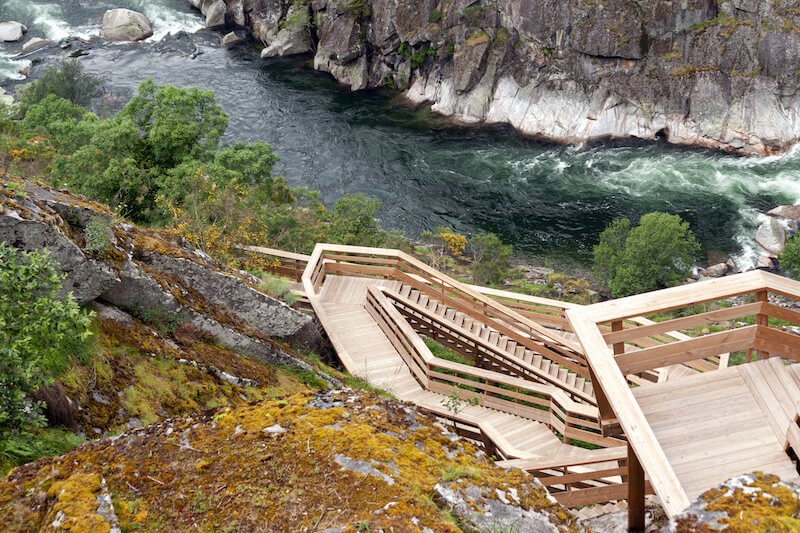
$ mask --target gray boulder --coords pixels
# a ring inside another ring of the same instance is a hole
[[[216,0],[207,8],[205,24],[207,28],[220,28],[226,26],[227,4],[222,0]]]
[[[16,21],[9,21],[5,22],[0,22],[0,41],[5,42],[16,42],[22,40],[24,34],[27,30],[26,26]]]
[[[783,218],[794,221],[800,221],[800,205],[785,205],[774,208],[767,213],[770,216],[778,218]]]
[[[720,263],[710,266],[701,272],[704,277],[717,278],[725,276],[729,271],[729,265],[725,263]]]
[[[756,241],[760,247],[766,251],[768,256],[772,258],[777,258],[784,249],[786,242],[786,232],[779,222],[774,218],[770,218],[759,227],[756,236]]]
[[[103,18],[101,36],[106,39],[114,41],[138,41],[146,39],[153,35],[153,29],[152,24],[146,16],[138,12],[126,9],[119,8],[106,11]]]
[[[223,36],[222,41],[222,45],[227,47],[231,47],[241,43],[246,40],[235,32],[230,32]]]
[[[770,257],[766,256],[761,256],[757,259],[756,266],[757,269],[770,270],[775,270],[775,265],[773,261]]]
[[[35,37],[23,44],[22,51],[23,54],[31,53],[41,49],[52,44],[51,40]]]

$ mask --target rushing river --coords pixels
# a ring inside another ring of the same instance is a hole
[[[156,35],[141,45],[94,45],[81,60],[88,70],[106,79],[107,88],[127,99],[141,80],[151,77],[158,82],[212,89],[230,118],[229,138],[271,142],[282,158],[278,171],[293,184],[319,189],[327,203],[354,191],[383,199],[382,221],[385,227],[402,229],[412,235],[439,225],[450,225],[464,232],[495,231],[521,253],[585,263],[601,229],[616,216],[634,217],[656,209],[679,214],[689,221],[707,249],[717,249],[753,260],[752,238],[762,212],[779,204],[800,202],[800,149],[780,158],[736,158],[704,151],[680,149],[659,144],[631,146],[563,147],[527,140],[506,128],[456,128],[422,110],[411,110],[386,93],[376,91],[351,95],[326,75],[312,72],[303,61],[261,61],[256,48],[219,49],[215,35],[205,30],[193,36],[176,39],[164,36],[179,29],[192,34],[203,26],[199,15],[188,7],[188,0],[0,0],[0,20],[16,19],[29,25],[29,35],[59,40],[69,36],[96,37],[104,10],[113,7],[127,7],[144,12],[154,23]],[[10,44],[0,49],[0,84],[8,85],[27,60],[15,57],[20,47]],[[76,50],[75,44],[70,50],[51,49],[48,61]]]

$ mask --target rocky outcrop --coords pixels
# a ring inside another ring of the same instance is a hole
[[[650,140],[662,137],[673,143],[708,147],[743,154],[781,153],[800,138],[800,97],[797,74],[800,69],[800,12],[793,1],[758,2],[695,0],[661,2],[650,0],[612,0],[583,2],[503,0],[412,0],[404,3],[385,0],[315,0],[307,4],[270,0],[224,0],[226,24],[246,25],[265,46],[264,57],[314,50],[314,65],[355,90],[386,86],[402,90],[413,103],[430,103],[435,111],[467,123],[508,123],[524,133],[563,142],[575,143],[610,138],[636,138]],[[203,13],[221,9],[223,0],[191,0]]]
[[[0,22],[0,42],[16,42],[22,40],[24,35],[27,31],[26,26],[18,22],[12,21]]]
[[[152,24],[146,16],[138,12],[126,9],[119,8],[106,11],[103,18],[101,36],[106,39],[114,41],[138,41],[146,39],[153,35],[153,29]]]
[[[247,273],[223,270],[204,254],[177,242],[167,234],[152,230],[143,230],[117,220],[105,207],[82,198],[25,182],[2,179],[0,183],[0,241],[25,250],[47,250],[65,273],[64,290],[72,293],[81,304],[97,301],[140,314],[175,317],[175,321],[205,332],[224,346],[263,362],[294,365],[309,368],[307,364],[288,354],[273,339],[301,339],[307,343],[314,343],[317,330],[310,317],[258,291],[256,281]],[[90,222],[100,219],[108,229],[108,248],[102,254],[87,249]]]

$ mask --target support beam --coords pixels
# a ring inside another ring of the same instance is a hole
[[[760,290],[755,292],[755,301],[759,303],[769,304],[769,294],[767,290]],[[769,327],[769,315],[763,314],[758,314],[756,317],[756,325],[767,327]],[[770,356],[769,352],[762,350],[757,350],[758,358],[761,359],[766,359]]]
[[[645,474],[641,464],[637,457],[634,449],[628,444],[628,457],[627,461],[628,465],[628,474],[627,478],[628,488],[628,530],[632,532],[643,532],[645,529]]]

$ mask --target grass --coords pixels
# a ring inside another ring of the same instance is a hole
[[[0,476],[4,476],[14,467],[47,456],[61,455],[83,443],[83,439],[69,430],[62,428],[46,428],[0,435]]]
[[[252,273],[260,279],[259,289],[263,292],[272,297],[281,300],[291,306],[298,301],[298,297],[292,292],[291,282],[287,278],[283,278],[260,270],[254,270]]]
[[[434,356],[438,358],[453,362],[470,366],[476,366],[474,361],[447,347],[435,340],[429,337],[425,337],[424,342]]]
[[[480,471],[474,467],[464,466],[456,466],[445,469],[441,477],[442,482],[449,482],[461,479],[473,479],[475,480],[480,479]]]

